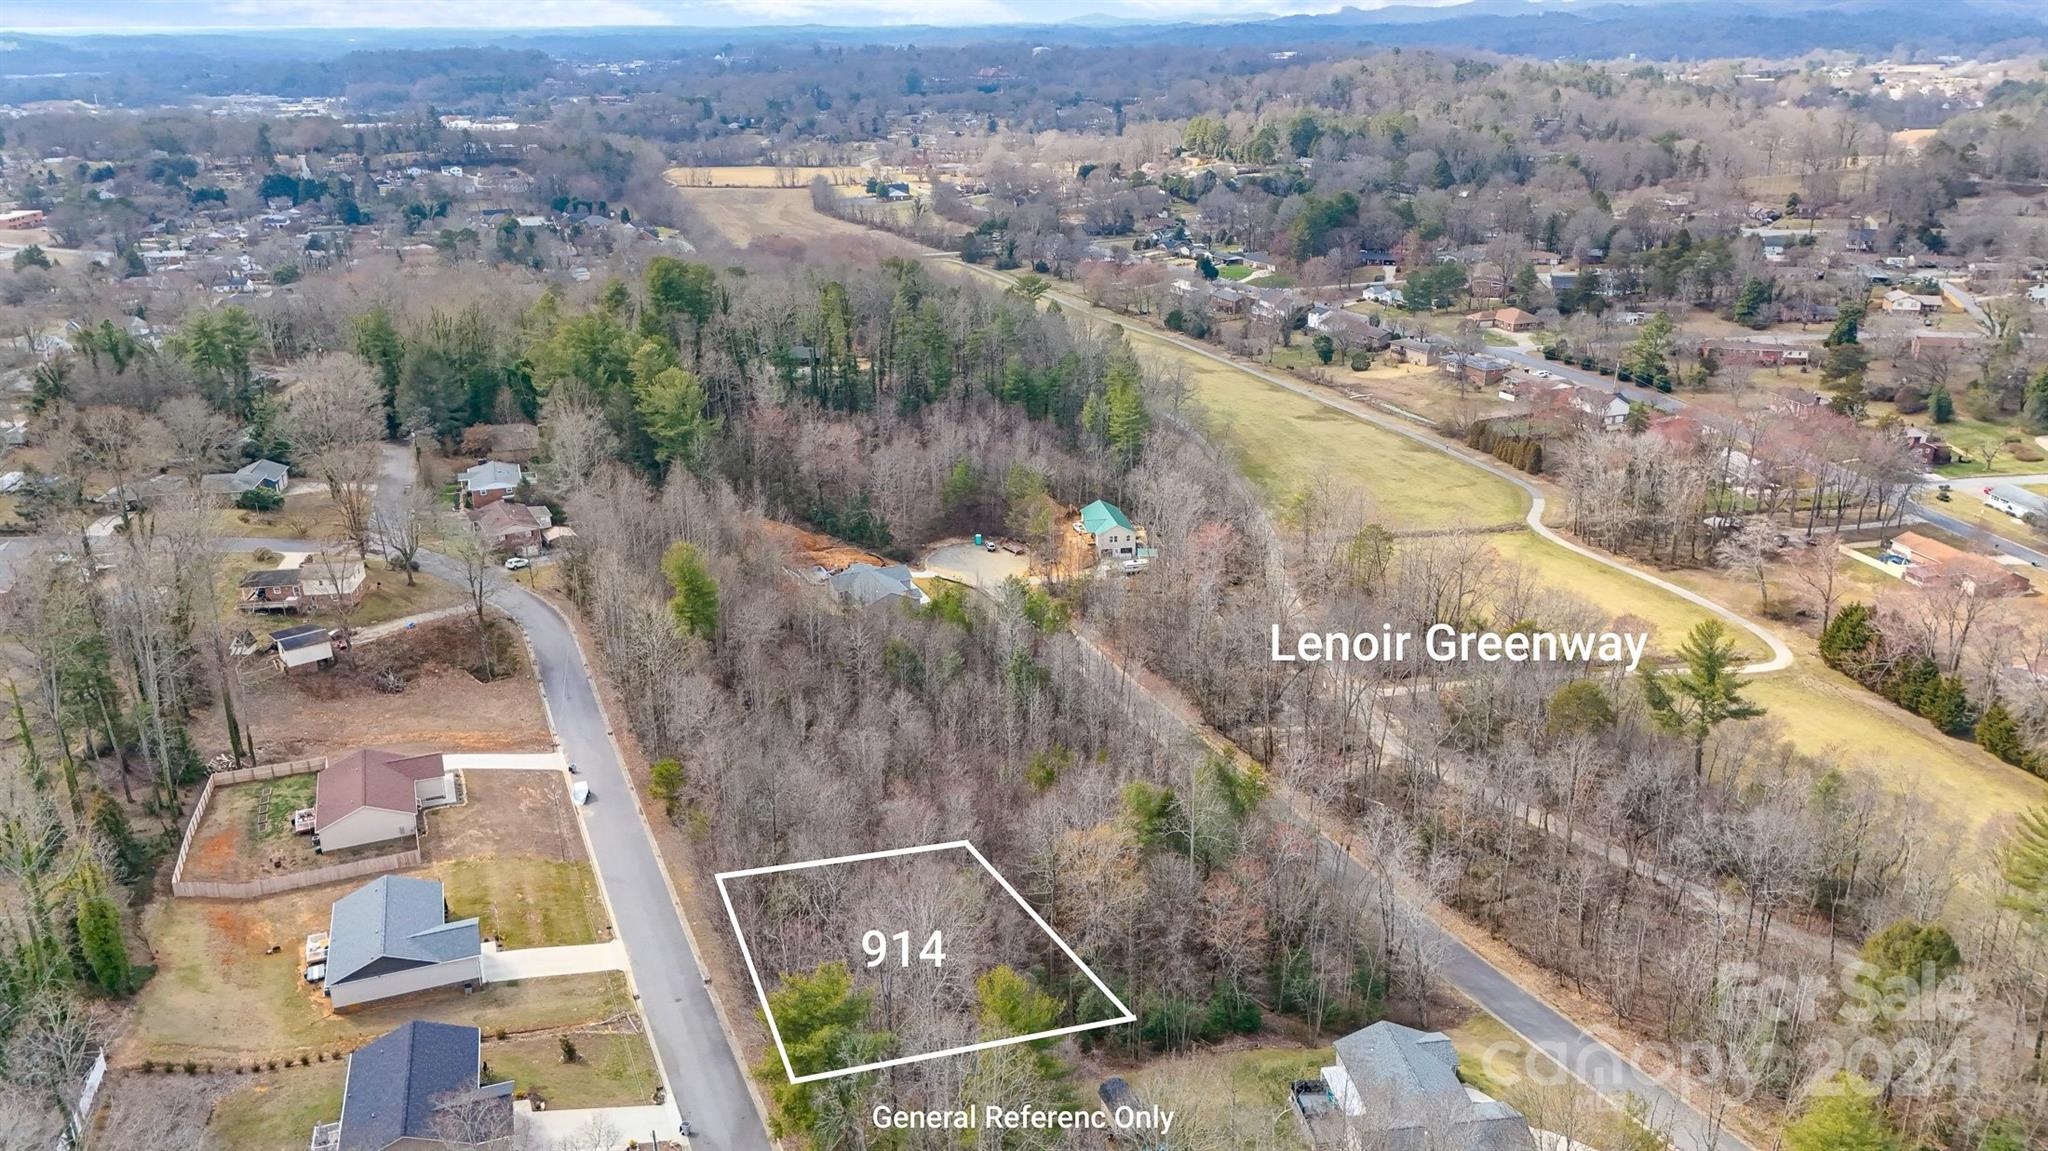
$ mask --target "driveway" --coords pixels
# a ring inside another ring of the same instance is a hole
[[[617,938],[603,943],[582,945],[524,948],[500,951],[494,943],[486,942],[481,956],[483,977],[488,982],[506,982],[524,979],[628,970],[628,956]]]
[[[676,1120],[667,1107],[657,1106],[625,1106],[621,1107],[532,1111],[528,1100],[515,1101],[515,1119],[532,1137],[532,1145],[574,1147],[592,1151],[618,1151],[631,1143],[648,1143],[675,1138],[678,1133]]]
[[[1795,657],[1788,645],[1773,631],[1708,598],[1559,534],[1543,522],[1547,501],[1543,493],[1520,472],[1426,432],[1315,388],[1215,351],[1205,344],[1119,316],[1057,289],[1048,293],[1072,314],[1078,314],[1175,345],[1191,353],[1242,372],[1485,471],[1519,488],[1531,501],[1525,520],[1532,532],[1552,544],[1647,583],[1715,615],[1755,637],[1769,651],[1769,657],[1740,669],[1746,674],[1761,674],[1789,668]],[[1576,380],[1589,374],[1552,365],[1507,348],[1488,349],[1515,362],[1544,367]],[[1658,392],[1622,388],[1623,393],[1668,410],[1681,405]],[[972,272],[1009,283],[1008,277],[976,265],[962,264]],[[1613,384],[1595,376],[1603,387]]]
[[[501,770],[508,771],[544,771],[565,772],[567,760],[561,752],[537,753],[448,753],[443,755],[444,766],[451,770],[468,771]]]
[[[1000,550],[989,552],[970,543],[963,542],[944,546],[933,551],[925,561],[924,570],[933,575],[985,591],[994,592],[1010,577],[1023,578],[1029,569],[1028,557]]]
[[[580,807],[600,887],[629,960],[627,966],[675,1112],[692,1123],[697,1146],[725,1151],[769,1151],[771,1145],[735,1050],[728,1040],[693,945],[592,684],[592,675],[572,627],[550,603],[508,580],[494,591],[495,604],[522,628],[533,651],[550,720],[564,755],[599,795],[624,799]],[[405,486],[412,482],[413,460],[409,447],[388,445],[378,501],[402,501]],[[421,552],[422,569],[461,586],[466,582],[458,565],[441,555]],[[750,997],[736,1004],[739,1011],[751,1005]]]

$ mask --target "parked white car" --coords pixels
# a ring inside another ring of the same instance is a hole
[[[513,556],[504,561],[505,569],[515,571],[525,569],[531,566],[531,561],[525,557]]]

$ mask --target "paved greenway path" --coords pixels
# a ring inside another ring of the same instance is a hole
[[[495,603],[526,631],[552,722],[564,754],[591,788],[591,802],[582,810],[595,869],[619,939],[626,948],[629,970],[674,1109],[694,1127],[693,1147],[722,1151],[768,1151],[771,1146],[736,1051],[728,1041],[653,838],[593,687],[591,670],[571,625],[551,603],[509,581],[495,592]],[[414,471],[411,449],[388,445],[377,499],[388,506],[404,499]],[[463,573],[446,557],[421,552],[422,570],[465,588]],[[738,1009],[751,1008],[750,997]]]
[[[1517,487],[1530,501],[1525,521],[1530,530],[1545,541],[1648,584],[1711,613],[1750,633],[1768,649],[1770,657],[1741,669],[1748,674],[1761,674],[1790,668],[1795,654],[1774,632],[1703,595],[1562,536],[1542,521],[1548,504],[1544,493],[1519,472],[1400,422],[1286,377],[1215,351],[1198,342],[1107,311],[1056,288],[1046,294],[1058,300],[1063,308],[1165,343],[1253,377],[1397,435],[1493,475]],[[974,265],[958,264],[966,270],[1012,284],[1003,274]],[[949,252],[938,256],[958,261]]]

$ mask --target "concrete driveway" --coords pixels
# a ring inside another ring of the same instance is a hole
[[[444,766],[451,770],[525,770],[565,772],[567,760],[561,752],[543,752],[539,753],[448,753],[443,755]]]
[[[628,970],[628,959],[623,944],[616,937],[611,941],[595,944],[499,950],[495,943],[485,942],[481,958],[483,976],[487,982],[506,982],[523,979]]]
[[[620,941],[629,956],[628,968],[669,1094],[668,1112],[687,1118],[696,1131],[695,1145],[720,1151],[770,1151],[771,1144],[744,1070],[728,1039],[646,823],[639,809],[575,632],[552,604],[508,580],[495,589],[495,603],[523,629],[534,654],[544,700],[561,749],[598,794],[616,799],[582,809],[595,870]],[[412,455],[407,447],[388,445],[379,499],[396,503],[412,476]],[[443,555],[421,553],[422,569],[462,586],[462,571]],[[746,988],[735,988],[734,1010],[750,1010],[753,998]]]

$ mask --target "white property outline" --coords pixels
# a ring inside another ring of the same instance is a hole
[[[1050,1038],[1134,1022],[1137,1017],[1091,969],[970,841],[963,840],[903,848],[716,873],[715,879],[785,1072],[792,1084],[801,1084]],[[795,1075],[759,973],[746,940],[725,881],[732,879],[957,849],[967,851],[1121,1013],[1115,1018],[838,1069],[802,1076]]]

